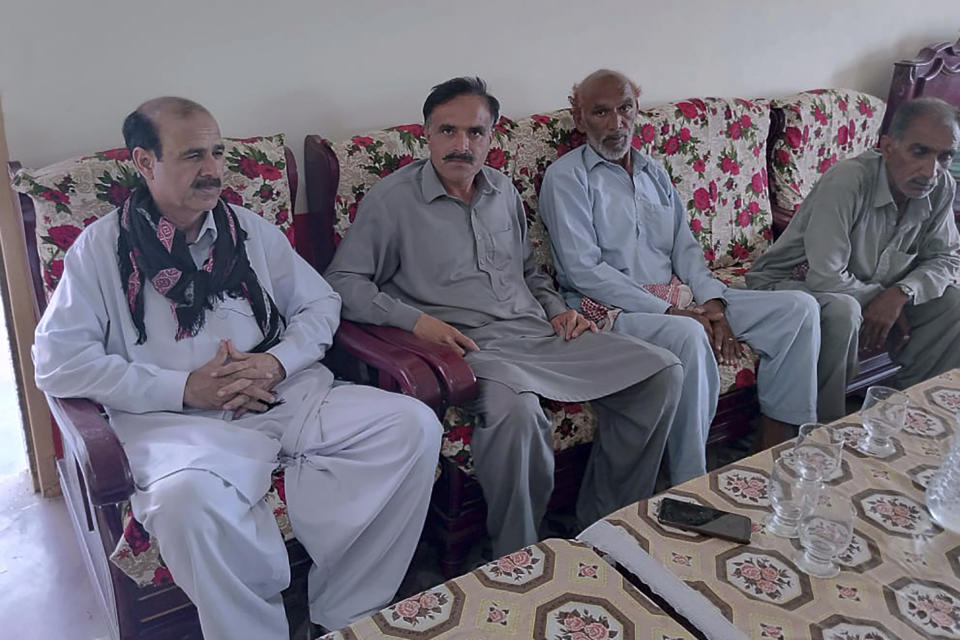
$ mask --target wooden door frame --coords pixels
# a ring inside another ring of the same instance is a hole
[[[9,158],[4,126],[2,103],[0,99],[0,166],[3,176],[0,186],[3,192],[0,196],[0,257],[2,261],[0,284],[5,300],[8,339],[13,357],[18,395],[27,444],[28,458],[34,489],[46,497],[59,495],[60,491],[56,467],[56,459],[51,418],[44,395],[35,387],[33,363],[30,352],[37,320],[37,309],[32,290],[22,223],[16,213],[19,209],[14,200],[7,169]]]

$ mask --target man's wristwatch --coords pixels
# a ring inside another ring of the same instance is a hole
[[[912,287],[906,284],[902,283],[898,283],[896,286],[907,296],[908,302],[912,302],[914,297],[914,291]]]

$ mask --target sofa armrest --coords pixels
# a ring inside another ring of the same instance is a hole
[[[379,383],[382,388],[390,388],[388,380],[396,383],[402,393],[415,397],[434,409],[440,408],[442,397],[440,387],[433,372],[425,362],[412,353],[379,339],[352,322],[342,320],[335,338],[335,344],[350,355],[375,369],[381,377]]]
[[[59,428],[66,450],[72,453],[81,471],[90,503],[95,507],[118,503],[128,498],[134,492],[134,483],[126,455],[115,432],[101,413],[97,405],[90,400],[79,398],[62,399],[48,397],[48,404]]]
[[[448,405],[457,406],[476,397],[476,378],[471,368],[462,357],[445,347],[424,340],[405,330],[394,327],[363,325],[364,330],[388,343],[396,345],[423,359],[436,373],[445,393],[445,399]]]

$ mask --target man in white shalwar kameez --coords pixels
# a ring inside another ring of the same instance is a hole
[[[340,298],[292,248],[280,230],[254,213],[219,201],[224,149],[217,122],[201,105],[179,98],[158,98],[141,105],[124,123],[125,141],[148,188],[139,188],[122,207],[86,228],[66,255],[63,276],[37,328],[33,352],[38,387],[54,397],[87,397],[104,405],[128,457],[137,489],[131,497],[133,513],[157,542],[174,579],[197,606],[205,639],[287,639],[288,629],[280,592],[289,585],[289,563],[281,533],[264,498],[273,469],[284,466],[287,504],[293,531],[315,561],[309,577],[310,618],[326,628],[339,628],[388,604],[402,580],[420,535],[431,490],[441,431],[434,414],[418,400],[363,386],[333,385],[333,374],[319,362],[339,325]]]

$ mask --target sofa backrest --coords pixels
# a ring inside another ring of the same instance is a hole
[[[378,181],[400,168],[429,155],[426,138],[421,124],[409,124],[368,132],[340,142],[327,142],[339,162],[339,181],[335,198],[333,222],[334,243],[338,244],[354,220],[360,202],[368,190]],[[487,165],[511,176],[515,151],[514,133],[515,123],[502,115],[494,128],[494,139],[486,160]]]
[[[39,169],[22,168],[15,173],[12,180],[13,189],[30,198],[35,212],[37,249],[46,299],[51,296],[62,274],[64,255],[83,228],[119,206],[141,180],[126,149],[114,149],[73,158]],[[297,175],[293,157],[284,146],[283,134],[241,139],[225,139],[225,165],[222,196],[227,202],[251,209],[279,226],[293,243],[293,202],[290,185]]]
[[[770,239],[771,212],[767,188],[766,141],[769,125],[769,104],[764,100],[705,98],[675,102],[641,111],[635,129],[634,146],[663,163],[686,206],[692,231],[703,248],[705,258],[711,267],[736,266],[751,261],[765,249]],[[575,129],[570,108],[536,115],[516,121],[517,155],[514,168],[514,178],[526,208],[531,237],[540,263],[552,271],[552,261],[545,229],[540,221],[538,200],[541,183],[547,167],[561,155],[585,143],[584,135]]]
[[[885,108],[884,102],[875,96],[852,90],[829,89],[808,91],[771,101],[771,108],[782,111],[783,123],[782,130],[771,143],[771,165],[770,187],[773,204],[789,212],[795,212],[821,175],[840,160],[853,156],[876,146]]]

